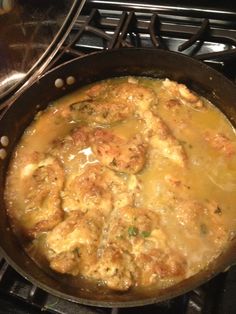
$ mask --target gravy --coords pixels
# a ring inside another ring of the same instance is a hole
[[[54,272],[72,276],[73,280],[81,277],[104,285],[111,289],[123,291],[154,285],[162,289],[194,275],[220,254],[236,226],[235,204],[236,200],[236,141],[235,130],[223,114],[206,99],[190,91],[186,86],[171,81],[137,77],[122,77],[95,83],[55,101],[44,111],[38,114],[22,136],[10,163],[5,190],[5,198],[12,227],[30,256],[42,266],[46,262]]]

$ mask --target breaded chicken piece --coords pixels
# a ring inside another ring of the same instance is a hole
[[[128,206],[120,208],[113,211],[111,216],[108,222],[108,227],[107,225],[108,232],[106,233],[104,241],[110,244],[115,244],[124,250],[131,252],[133,250],[132,246],[139,245],[140,240],[142,243],[146,236],[150,236],[152,230],[159,227],[160,220],[158,214],[150,210]]]
[[[81,174],[75,175],[71,175],[67,180],[64,191],[62,194],[63,202],[63,207],[65,211],[79,210],[83,212],[100,209],[105,215],[109,214],[113,207],[117,207],[133,204],[134,194],[137,188],[138,182],[134,179],[131,185],[131,180],[130,180],[117,174],[105,167],[97,163],[95,164],[89,164],[83,168]]]
[[[109,124],[124,120],[134,115],[136,108],[145,109],[147,110],[152,103],[156,101],[156,96],[153,90],[150,89],[137,84],[126,82],[121,82],[111,86],[108,82],[102,82],[93,86],[86,91],[87,99],[70,105],[71,113],[74,120],[85,120],[89,122],[94,122],[100,124]]]
[[[85,214],[78,211],[71,212],[67,218],[46,235],[45,246],[47,249],[47,257],[51,268],[58,272],[75,275],[79,274],[87,278],[91,278],[104,282],[110,289],[121,291],[125,291],[136,284],[143,286],[152,284],[163,278],[172,278],[185,275],[186,261],[183,256],[174,249],[169,247],[167,235],[160,229],[160,219],[158,214],[152,211],[145,209],[130,207],[126,207],[116,210],[108,225],[101,212],[95,213],[91,211]]]
[[[167,79],[162,82],[163,86],[172,97],[172,104],[175,99],[180,101],[181,103],[189,105],[194,108],[196,109],[200,109],[204,107],[203,101],[200,98],[200,97],[188,89],[186,85],[182,84],[178,84],[177,82]]]
[[[26,234],[33,237],[42,232],[50,230],[62,220],[63,216],[63,211],[61,207],[60,191],[63,187],[64,181],[64,171],[57,159],[49,155],[42,155],[38,154],[38,158],[35,159],[33,163],[29,163],[21,170],[21,183],[24,188],[24,195],[25,203],[24,210],[15,216],[19,216],[20,226]]]
[[[107,214],[111,211],[112,207],[112,195],[109,189],[108,191],[107,186],[110,181],[106,182],[104,180],[106,176],[105,169],[98,165],[93,166],[87,166],[81,174],[75,175],[71,175],[67,180],[64,191],[62,193],[63,203],[63,207],[66,212],[77,210],[84,212],[98,208],[102,208]]]
[[[117,99],[112,95],[111,90],[108,83],[103,83],[102,87],[106,85],[106,88],[100,88],[95,89],[96,85],[93,87],[91,92],[87,91],[88,97],[84,100],[70,105],[71,114],[74,120],[84,120],[88,122],[94,122],[100,124],[109,124],[121,121],[133,115],[135,108],[133,103],[128,103],[121,99]],[[98,86],[100,87],[100,82]],[[92,92],[94,90],[97,92]]]
[[[112,133],[111,131],[103,129],[96,129],[93,138],[91,142],[93,151],[96,156],[101,163],[106,166],[116,171],[130,174],[134,174],[140,171],[144,167],[145,161],[145,155],[147,146],[145,144],[142,140],[140,136],[136,136],[129,140],[127,140]]]
[[[115,88],[111,89],[111,96],[118,100],[119,101],[120,99],[130,106],[131,104],[135,111],[140,110],[140,111],[144,111],[150,108],[150,106],[157,103],[157,97],[154,91],[150,88],[142,85],[135,81],[131,82],[130,78],[128,78],[128,82],[123,82],[121,83],[116,85]]]
[[[208,131],[205,135],[205,140],[209,143],[211,147],[215,149],[229,157],[236,154],[236,144],[232,141],[225,135],[221,133],[212,133]]]
[[[47,257],[50,263],[50,267],[56,271],[62,273],[66,273],[74,275],[86,275],[87,269],[91,267],[90,263],[94,263],[96,259],[96,253],[103,222],[103,216],[97,212],[97,215],[90,215],[90,213],[84,214],[78,211],[72,211],[66,219],[55,227],[52,231],[48,233],[45,241],[47,249]]]
[[[91,265],[91,269],[89,275],[93,278],[101,281],[105,283],[110,289],[120,291],[125,291],[134,285],[134,280],[133,275],[135,272],[135,265],[130,254],[119,249],[119,247],[114,246],[110,245],[105,248],[102,253],[98,261],[95,265]]]
[[[217,243],[218,247],[225,243],[227,235],[224,225],[222,217],[222,211],[216,202],[200,202],[192,200],[183,200],[177,203],[175,210],[175,214],[177,219],[183,228],[183,232],[187,232],[191,236],[199,238],[199,235],[203,237],[207,240],[211,241],[216,244]]]
[[[149,244],[147,240],[146,246],[153,245],[152,249],[147,250],[147,252],[142,252],[140,249],[140,254],[136,255],[135,262],[140,268],[139,276],[137,282],[142,286],[148,286],[157,282],[162,279],[169,280],[173,280],[182,279],[186,277],[187,263],[186,259],[181,253],[174,249],[170,249],[162,250],[154,247],[153,242]]]
[[[90,137],[92,136],[93,132],[92,128],[90,128],[86,126],[80,126],[82,127],[77,127],[71,130],[71,131],[67,136],[54,140],[49,151],[50,154],[60,159],[63,164],[68,160],[70,160],[72,155],[74,159],[75,158],[78,157],[78,152],[85,148],[86,148],[90,146]]]
[[[118,248],[124,252],[129,252],[130,256],[131,254],[130,261],[135,272],[131,274],[135,282],[142,286],[153,284],[163,277],[170,278],[185,275],[186,267],[186,262],[183,256],[173,248],[169,247],[168,239],[161,227],[159,215],[155,212],[144,208],[126,207],[117,210],[112,213],[112,217],[109,221],[108,231],[102,242],[105,250],[111,246]],[[126,267],[131,267],[128,263]]]
[[[150,110],[143,113],[142,117],[146,125],[144,132],[147,141],[149,141],[151,147],[155,150],[156,154],[159,154],[171,160],[179,166],[184,167],[186,163],[187,159],[186,154],[182,146],[177,139],[173,136],[165,123],[161,119],[161,118],[153,114]]]

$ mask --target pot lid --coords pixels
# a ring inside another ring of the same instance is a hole
[[[38,77],[46,67],[52,58],[60,48],[72,26],[79,14],[84,4],[85,0],[15,0],[0,0],[0,102],[2,102],[12,95],[24,85],[29,78]]]

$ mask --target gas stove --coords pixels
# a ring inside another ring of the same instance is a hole
[[[55,56],[44,70],[44,72],[66,61],[97,51],[131,47],[147,47],[151,49],[160,49],[174,51],[186,54],[208,64],[236,82],[236,6],[230,1],[215,1],[211,4],[206,4],[204,0],[195,2],[182,1],[177,4],[173,1],[122,1],[88,0],[72,28],[66,35],[66,39]],[[231,268],[195,290],[171,300],[152,305],[136,308],[99,308],[86,306],[73,303],[48,294],[24,279],[9,266],[3,257],[0,261],[0,313],[39,313],[43,312],[48,313],[91,313],[108,314],[139,313],[146,314],[150,313],[173,314],[232,314],[236,312],[236,266]]]
[[[100,1],[92,0],[86,2],[86,6],[77,20],[64,45],[59,53],[49,67],[52,67],[59,60],[61,61],[100,50],[107,50],[116,48],[135,47],[145,47],[168,50],[183,53],[205,62],[222,72],[231,79],[236,80],[236,5],[235,10],[231,9],[207,8],[185,5],[174,5],[162,4],[158,4],[154,1],[150,1],[143,3],[140,1],[129,1],[125,2],[109,1]]]

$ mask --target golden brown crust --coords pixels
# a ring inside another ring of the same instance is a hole
[[[204,241],[208,241],[219,248],[221,248],[227,239],[227,232],[224,227],[224,221],[222,218],[222,210],[216,202],[202,202],[190,200],[182,200],[177,203],[175,210],[176,215],[178,222],[183,226],[183,231],[191,237],[201,238]]]
[[[70,108],[72,116],[76,120],[85,120],[88,122],[94,122],[100,124],[111,124],[132,117],[135,113],[135,109],[143,110],[148,109],[151,104],[156,102],[156,94],[150,89],[140,85],[127,82],[122,82],[112,86],[108,83],[99,83],[93,86],[88,90],[86,92],[87,98],[76,103],[71,104]]]
[[[134,174],[140,171],[144,167],[145,161],[145,155],[147,146],[143,142],[140,137],[136,136],[129,140],[124,139],[118,136],[107,130],[101,129],[96,129],[92,141],[92,149],[96,156],[102,164],[108,167],[113,170],[130,174]]]
[[[59,223],[63,219],[64,213],[61,206],[60,192],[64,184],[64,171],[57,159],[49,155],[34,154],[33,162],[26,165],[21,171],[22,185],[24,188],[24,208],[16,214],[12,213],[15,219],[15,223],[22,231],[26,236],[35,237],[42,232],[49,231]]]
[[[156,283],[164,277],[169,278],[179,277],[180,278],[185,276],[187,267],[187,263],[185,258],[181,253],[176,251],[168,242],[167,236],[162,229],[160,222],[160,216],[153,211],[144,208],[124,207],[113,213],[113,218],[110,220],[106,243],[112,246],[120,249],[124,252],[129,252],[130,256],[130,263],[134,269],[131,272],[136,283],[140,286],[150,285]]]
[[[206,142],[213,148],[229,157],[235,155],[236,149],[236,145],[225,135],[221,133],[214,133],[206,132],[205,137]]]
[[[63,207],[65,211],[79,210],[83,212],[100,209],[106,217],[110,212],[114,207],[119,207],[133,203],[133,195],[137,187],[137,181],[131,187],[127,186],[131,183],[109,169],[97,163],[94,164],[89,164],[76,176],[68,177],[62,196],[63,202]]]
[[[196,109],[200,109],[204,108],[204,106],[203,102],[198,95],[188,89],[186,85],[183,84],[179,84],[176,82],[167,79],[163,81],[163,86],[171,96],[175,97],[176,100],[179,101],[185,105],[187,104]]]
[[[168,127],[160,117],[154,114],[150,111],[144,111],[141,116],[145,123],[144,135],[146,140],[150,145],[152,149],[153,154],[158,154],[163,156],[169,159],[181,167],[185,167],[187,162],[187,156],[185,151],[183,147],[180,143],[171,133]]]

